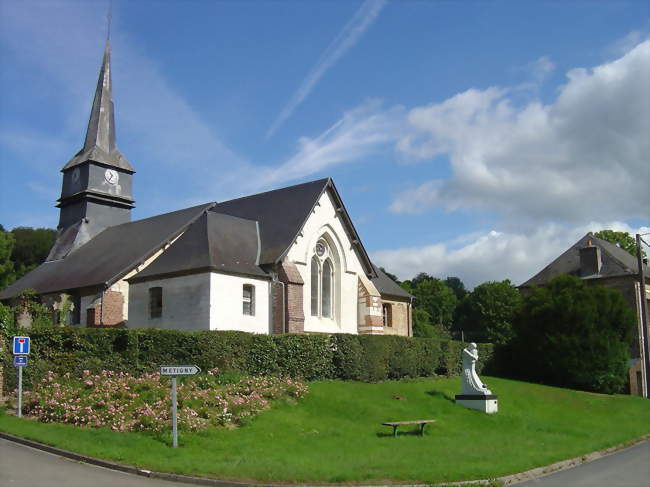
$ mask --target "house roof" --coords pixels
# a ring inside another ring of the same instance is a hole
[[[0,292],[0,299],[7,299],[17,296],[26,289],[33,289],[39,294],[64,291],[78,288],[94,286],[107,286],[117,281],[138,265],[142,263],[179,234],[198,217],[215,203],[209,203],[149,218],[110,227],[100,233],[87,243],[72,252],[64,259],[45,262],[22,278]]]
[[[638,274],[638,264],[636,258],[623,249],[612,243],[588,233],[567,250],[534,276],[518,287],[529,287],[533,285],[542,285],[561,274],[569,274],[581,277],[600,278],[622,276],[632,276]],[[580,276],[580,249],[590,245],[600,247],[602,265],[599,273],[591,276]],[[648,266],[644,266],[645,271]]]
[[[257,264],[260,249],[257,222],[218,213],[211,210],[201,215],[162,255],[134,277],[130,278],[128,282],[138,282],[154,278],[168,277],[200,271],[215,271],[251,275],[263,277],[269,276]]]
[[[131,279],[135,280],[206,269],[242,274],[267,276],[260,266],[278,263],[289,250],[324,192],[329,191],[335,203],[336,210],[368,276],[375,277],[376,273],[331,179],[327,178],[219,203],[212,203],[107,228],[87,243],[70,253],[63,259],[46,262],[1,292],[0,299],[11,298],[30,288],[41,294],[99,285],[109,286],[117,281],[187,229],[161,256]]]
[[[382,296],[391,297],[396,297],[402,299],[409,299],[414,297],[389,277],[383,271],[373,264],[374,269],[377,275],[377,277],[370,279]]]

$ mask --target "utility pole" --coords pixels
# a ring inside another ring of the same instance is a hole
[[[643,241],[640,234],[636,234],[637,257],[640,285],[641,303],[641,345],[644,357],[643,369],[645,373],[644,396],[646,398],[650,397],[650,362],[648,338],[648,323],[646,290],[645,281],[641,242]]]

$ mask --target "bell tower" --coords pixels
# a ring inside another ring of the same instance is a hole
[[[76,248],[84,244],[106,228],[130,221],[130,212],[134,205],[132,194],[132,175],[136,172],[116,146],[114,111],[112,99],[112,84],[110,58],[110,44],[107,40],[83,148],[62,168],[63,180],[61,195],[56,206],[60,209],[57,240],[47,260],[55,260],[63,258]]]

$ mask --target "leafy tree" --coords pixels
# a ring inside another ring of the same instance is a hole
[[[456,277],[447,277],[445,280],[445,284],[452,290],[459,302],[469,293],[466,289],[464,284],[460,278]]]
[[[588,286],[576,276],[561,275],[552,280],[546,287],[532,289],[531,294],[524,298],[522,311],[515,321],[515,338],[505,350],[515,361],[510,370],[512,374],[523,379],[555,385],[606,393],[621,392],[626,384],[630,342],[635,323],[635,315],[619,291],[599,286]]]
[[[457,304],[457,299],[452,291],[442,280],[429,276],[425,273],[421,273],[412,280],[403,282],[401,286],[415,297],[414,308],[424,310],[429,315],[431,324],[440,324],[447,328],[450,327],[453,321],[453,314]]]
[[[0,231],[0,289],[4,288],[15,280],[14,264],[11,258],[12,251],[14,247],[14,238],[11,233]]]
[[[501,282],[487,282],[475,287],[458,306],[454,326],[455,331],[463,331],[471,341],[485,341],[497,344],[506,344],[513,338],[512,324],[521,306],[522,298],[517,288],[513,286],[508,279]]]
[[[636,239],[627,232],[617,232],[609,229],[605,229],[593,234],[597,237],[615,244],[637,258],[637,252]],[[646,254],[642,248],[642,257],[645,258]]]
[[[397,283],[399,284],[400,282],[396,275],[393,274],[387,271],[384,267],[380,267],[379,269],[391,279]]]
[[[49,252],[55,241],[57,232],[51,229],[41,228],[16,227],[11,232],[15,240],[15,244],[12,253],[11,258],[14,263],[16,274],[16,279],[20,278],[45,261]]]

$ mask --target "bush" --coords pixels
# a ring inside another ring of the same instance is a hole
[[[236,331],[190,331],[147,329],[94,329],[67,327],[41,327],[20,331],[32,337],[32,350],[29,366],[25,368],[23,378],[26,391],[49,371],[59,375],[69,374],[78,377],[85,369],[96,375],[103,370],[128,373],[137,376],[158,371],[159,365],[194,364],[205,370],[216,368],[222,371],[231,371],[235,374],[263,376],[280,375],[308,380],[334,379],[370,381],[426,376],[435,374],[454,375],[460,372],[462,343],[444,339],[340,334],[288,335],[259,335]],[[11,354],[4,354],[5,371],[4,390],[9,391],[15,389],[16,381]],[[481,366],[491,352],[491,344],[481,345]]]
[[[635,316],[619,291],[597,286],[588,286],[578,277],[564,275],[553,279],[545,288],[534,288],[531,294],[524,299],[522,311],[515,323],[516,337],[511,347],[506,347],[504,352],[514,358],[516,366],[512,366],[512,375],[526,380],[604,393],[622,392],[626,384],[631,335],[635,325]]]

